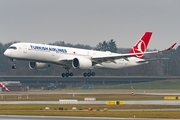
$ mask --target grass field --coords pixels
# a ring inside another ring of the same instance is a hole
[[[23,104],[25,105],[0,105],[0,114],[7,115],[25,115],[52,116],[79,116],[84,117],[82,116],[91,117],[125,117],[130,118],[134,117],[139,118],[180,118],[180,115],[178,111],[162,111],[164,110],[156,111],[144,111],[147,109],[153,109],[176,108],[180,108],[180,106],[154,105],[108,105],[29,105]],[[91,111],[88,111],[88,108],[91,107],[95,110]],[[73,108],[71,107],[76,107],[77,109],[76,111],[70,110]],[[51,109],[49,110],[45,110],[45,107],[49,107]],[[59,108],[62,108],[66,110],[59,110]],[[104,111],[104,108],[108,109],[108,111]],[[127,110],[130,109],[129,111],[125,111],[123,110]],[[140,109],[140,111],[137,110]]]
[[[164,80],[162,81],[145,82],[137,83],[123,84],[115,85],[109,86],[111,85],[99,86],[95,87],[95,89],[131,89],[131,87],[132,85],[134,89],[149,90],[151,89],[156,90],[180,90],[180,80]]]
[[[143,112],[135,111],[128,112],[110,111],[105,111],[107,112],[99,111],[67,111],[31,111],[27,110],[25,111],[1,111],[1,114],[6,115],[13,115],[11,114],[18,115],[29,115],[46,116],[70,116],[93,117],[115,117],[122,118],[120,117],[127,118],[134,118],[132,117],[139,118],[164,118],[179,119],[180,117],[179,112],[175,111],[141,111]]]
[[[162,100],[164,99],[163,96],[147,95],[141,95],[121,94],[85,94],[87,93],[81,94],[75,94],[73,98],[71,94],[55,94],[51,93],[53,94],[32,94],[28,95],[26,94],[22,94],[20,97],[20,94],[8,95],[3,95],[3,98],[0,94],[1,98],[0,101],[58,101],[60,99],[71,99],[84,100],[84,98],[96,98],[97,101],[102,101],[119,100]]]

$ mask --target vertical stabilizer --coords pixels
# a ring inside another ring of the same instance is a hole
[[[130,53],[142,53],[146,51],[147,47],[151,37],[152,33],[153,32],[145,32],[145,33],[141,38],[133,47],[129,52]],[[143,58],[143,54],[139,54],[135,56],[138,58]]]

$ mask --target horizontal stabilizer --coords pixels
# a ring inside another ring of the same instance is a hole
[[[164,60],[168,60],[170,58],[155,58],[153,59],[146,59],[146,61],[157,61]]]

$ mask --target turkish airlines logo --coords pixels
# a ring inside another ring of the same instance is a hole
[[[139,41],[133,48],[133,52],[136,53],[143,53],[145,51],[146,47],[146,45],[144,41],[143,40],[139,40]],[[143,57],[143,54],[138,54],[140,55],[136,55],[136,57],[141,58]]]

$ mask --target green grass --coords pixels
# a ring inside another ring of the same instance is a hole
[[[180,106],[170,105],[37,105],[31,104],[33,105],[29,105],[23,104],[25,105],[0,105],[0,114],[3,115],[28,115],[47,116],[72,116],[91,117],[119,117],[134,118],[132,117],[141,118],[180,118],[180,116],[179,111],[162,111],[164,110],[158,111],[146,111],[144,110],[146,109],[150,109],[175,108],[180,108]],[[71,109],[72,107],[76,107],[78,109],[82,109],[80,110],[72,111]],[[66,110],[58,110],[59,107],[62,107],[68,109]],[[88,108],[91,107],[95,110],[91,111],[88,111]],[[44,110],[46,106],[50,108],[50,110]],[[104,108],[108,108],[109,111],[103,111]],[[131,111],[122,111],[126,109],[131,109]],[[144,109],[141,111],[136,111],[136,109]],[[98,109],[100,109],[100,111],[95,111]]]
[[[137,93],[143,93],[145,90],[148,94],[148,92],[160,93],[163,92],[167,92],[169,93],[174,92],[179,93],[180,87],[180,80],[164,80],[166,81],[147,82],[128,84],[115,85],[103,86],[96,86],[95,89],[91,90],[80,90],[82,89],[74,90],[56,90],[52,91],[36,90],[31,90],[28,92],[12,92],[8,93],[6,92],[2,92],[0,96],[0,101],[57,101],[60,99],[72,99],[72,98],[72,94],[65,94],[68,93],[74,93],[75,97],[73,99],[82,100],[84,100],[84,98],[89,97],[96,98],[96,100],[105,100],[103,101],[112,100],[163,100],[164,96],[148,95],[142,95]],[[133,97],[131,94],[131,86],[133,86],[135,94]],[[21,98],[19,100],[18,97],[19,93],[21,96]],[[77,93],[84,93],[82,94],[75,94]],[[106,94],[100,94],[102,93],[108,93]],[[92,93],[90,94],[85,94],[87,93]],[[27,100],[27,96],[28,94],[28,98]],[[2,97],[3,95],[3,99]]]
[[[89,107],[91,107],[95,110],[99,109],[102,110],[105,108],[108,108],[110,110],[116,110],[133,109],[163,109],[167,108],[165,109],[172,108],[180,108],[180,105],[97,105],[93,104],[89,105],[82,105],[78,104],[70,105],[51,104],[16,104],[18,105],[10,104],[1,104],[0,107],[0,111],[7,110],[34,110],[38,111],[39,110],[43,110],[47,107],[48,107],[52,110],[57,110],[61,107],[65,109],[71,110],[73,108],[71,107],[76,107],[77,109],[88,110]]]
[[[143,90],[148,89],[167,89],[176,90],[180,90],[180,80],[163,80],[163,81],[147,82],[135,83],[127,84],[113,85],[109,86],[111,85],[105,86],[96,86],[95,89],[131,89],[131,87],[132,85],[134,89],[145,89]]]
[[[1,111],[1,114],[6,115],[29,115],[46,116],[69,116],[92,117],[115,117],[132,118],[167,118],[176,119],[180,118],[180,114],[176,111],[144,111],[133,111],[129,112],[109,111],[104,112],[102,111]]]
[[[96,98],[97,101],[103,101],[120,100],[151,100],[163,100],[164,98],[164,96],[148,95],[137,94],[133,95],[129,94],[100,94],[102,93],[96,94],[85,94],[87,93],[81,94],[75,94],[74,98],[69,94],[57,94],[51,93],[53,94],[32,94],[28,95],[28,100],[26,94],[22,94],[20,99],[19,97],[18,99],[18,94],[13,94],[9,95],[5,94],[3,96],[3,100],[1,97],[0,101],[59,101],[59,99],[71,99],[84,100],[84,98]]]

